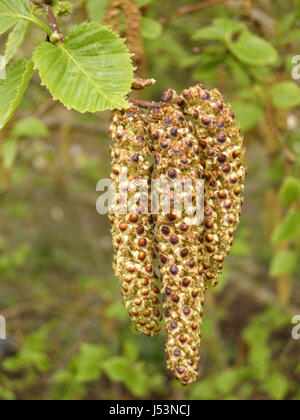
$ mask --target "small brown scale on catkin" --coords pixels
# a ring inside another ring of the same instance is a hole
[[[201,237],[202,266],[200,270],[204,275],[206,287],[216,286],[222,274],[225,257],[229,254],[233,241],[233,236],[239,222],[243,200],[241,195],[244,189],[244,183],[246,172],[244,165],[245,151],[243,138],[236,123],[234,114],[231,107],[225,104],[221,93],[216,88],[209,92],[201,84],[186,90],[178,97],[174,91],[168,91],[165,96],[165,100],[173,103],[187,115],[192,118],[194,129],[199,142],[201,165],[204,169],[205,189],[205,212],[204,231]]]
[[[148,124],[144,113],[134,106],[125,111],[113,111],[110,132],[114,145],[111,150],[112,160],[112,179],[115,183],[117,191],[115,214],[110,216],[112,227],[113,246],[115,251],[114,270],[122,286],[123,301],[137,330],[144,333],[148,336],[153,336],[159,333],[162,318],[160,310],[158,279],[154,271],[153,262],[155,258],[154,241],[154,227],[155,221],[154,217],[143,213],[148,212],[147,205],[143,200],[142,191],[136,201],[138,206],[137,211],[127,214],[120,214],[120,189],[119,178],[124,166],[128,171],[128,181],[143,179],[149,180],[151,176],[151,163],[149,159],[149,145]],[[128,201],[140,191],[138,187],[135,191],[128,191]]]
[[[205,288],[202,278],[198,273],[199,239],[203,226],[189,226],[186,222],[187,214],[183,211],[182,216],[173,209],[169,215],[159,214],[157,219],[156,230],[156,240],[162,278],[163,305],[165,313],[167,339],[166,346],[167,366],[173,371],[174,375],[182,384],[187,385],[195,381],[198,375],[199,349],[201,337],[200,328],[203,312]],[[167,104],[158,109],[152,110],[149,115],[150,128],[149,132],[152,138],[155,151],[156,169],[156,175],[160,180],[181,181],[188,179],[196,180],[202,177],[201,168],[199,164],[199,146],[191,125],[186,120],[182,112]],[[162,186],[159,193],[164,197],[164,190]]]

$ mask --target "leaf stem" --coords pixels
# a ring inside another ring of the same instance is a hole
[[[27,17],[23,17],[21,18],[37,25],[38,26],[47,33],[48,36],[51,36],[52,32],[50,28],[40,20],[34,17],[31,18]]]

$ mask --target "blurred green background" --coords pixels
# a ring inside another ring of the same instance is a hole
[[[67,110],[59,103],[53,102],[36,74],[20,107],[13,119],[0,133],[0,277],[1,281],[0,314],[6,317],[9,342],[0,346],[0,399],[7,400],[99,400],[103,399],[300,400],[300,341],[292,339],[292,318],[300,313],[299,263],[300,247],[300,82],[294,79],[300,72],[293,57],[300,54],[300,0],[233,0],[170,20],[163,19],[180,7],[200,3],[192,0],[140,0],[144,16],[142,30],[146,58],[143,73],[158,80],[156,85],[141,93],[140,98],[159,100],[161,93],[170,87],[180,90],[202,81],[208,88],[218,87],[233,106],[245,134],[248,174],[243,215],[231,255],[227,261],[222,283],[208,294],[203,329],[202,354],[199,381],[187,389],[174,382],[164,365],[164,332],[156,340],[144,337],[135,332],[122,305],[118,283],[112,272],[112,246],[107,218],[96,213],[96,182],[110,174],[110,140],[107,134],[110,113],[83,115]],[[73,15],[59,22],[65,33],[75,23],[91,17],[101,21],[107,0],[76,1]],[[32,26],[18,55],[22,57],[30,55],[34,47],[45,36]],[[1,40],[1,53],[6,42],[5,35]]]

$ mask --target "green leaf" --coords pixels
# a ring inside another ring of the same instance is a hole
[[[22,99],[24,93],[28,86],[30,80],[34,72],[33,64],[32,60],[21,60],[12,64],[7,70],[6,79],[0,81],[0,128],[1,130],[4,126],[10,119],[13,116],[14,112],[19,105]]]
[[[82,113],[127,108],[128,104],[126,96],[131,89],[131,85],[133,81],[133,68],[129,52],[122,39],[110,29],[96,22],[84,23],[74,26],[65,41],[56,45],[46,42],[37,47],[33,56],[35,66],[38,70],[43,84],[48,88],[54,99],[59,99],[68,109],[72,108]]]
[[[228,46],[233,55],[237,58],[243,63],[255,66],[275,65],[278,59],[278,54],[274,47],[270,43],[263,39],[247,31],[245,31],[239,36],[238,40],[234,42],[232,41],[228,43]]]
[[[297,178],[291,177],[287,177],[289,178],[286,178],[280,190],[280,196],[283,203],[284,204],[288,206],[289,205],[296,201],[300,198],[300,182]]]
[[[243,87],[249,87],[252,85],[251,80],[247,72],[244,68],[242,64],[231,56],[231,57],[226,60],[226,64],[233,79],[237,82]]]
[[[0,34],[5,32],[17,23],[19,19],[31,20],[32,16],[29,6],[28,0],[0,0]]]
[[[297,253],[290,250],[281,250],[274,255],[271,265],[270,271],[270,275],[275,278],[285,274],[289,274],[293,272],[297,264]]]
[[[289,389],[289,382],[287,378],[280,373],[278,372],[274,372],[263,382],[262,389],[268,392],[268,393],[273,399],[274,400],[283,400],[287,393]]]
[[[203,28],[202,28],[193,32],[192,38],[194,41],[201,40],[221,41],[225,40],[224,39],[224,35],[221,30],[221,29],[214,26],[208,26]]]
[[[218,28],[223,34],[224,39],[229,39],[235,34],[239,32],[243,31],[247,28],[245,24],[241,22],[226,18],[215,18],[213,21],[214,26]]]
[[[233,391],[236,386],[239,382],[239,374],[238,370],[231,369],[227,369],[225,370],[220,372],[215,378],[215,386],[216,390],[222,394],[228,394],[228,393]]]
[[[115,382],[120,382],[125,381],[127,377],[131,375],[131,370],[128,361],[121,357],[117,356],[109,359],[105,361],[102,365],[102,367],[109,379],[110,379]]]
[[[9,35],[8,40],[6,46],[5,53],[6,63],[7,63],[12,59],[19,48],[22,44],[24,40],[29,24],[29,22],[24,20],[20,20],[15,26],[11,33]]]
[[[149,379],[147,375],[147,374],[143,368],[143,366],[139,366],[139,369],[131,370],[129,374],[125,378],[124,382],[126,386],[132,394],[140,398],[147,397],[149,393],[148,385],[149,383]]]
[[[142,20],[141,30],[141,34],[143,38],[153,40],[159,38],[163,31],[163,28],[161,24],[156,20],[148,17],[144,17]]]
[[[25,137],[25,138],[32,137],[46,137],[49,135],[49,131],[47,127],[44,122],[37,118],[33,117],[29,117],[20,120],[15,123],[13,131],[13,135],[18,138]]]
[[[103,351],[101,347],[87,343],[84,343],[81,347],[78,356],[76,356],[76,374],[75,379],[80,383],[85,383],[95,381],[99,379],[101,374],[101,368],[100,364],[103,355]]]
[[[105,15],[107,6],[109,2],[109,0],[88,0],[87,3],[87,11],[89,19],[89,20],[93,21],[102,22]]]
[[[258,125],[261,120],[263,113],[262,109],[258,106],[254,104],[236,101],[231,103],[231,104],[243,131],[248,131],[254,128]]]
[[[124,356],[126,360],[128,360],[129,363],[132,364],[137,361],[139,353],[139,348],[136,342],[135,342],[131,340],[127,340],[124,345]]]
[[[29,6],[29,0],[0,0],[0,35],[8,30],[17,23],[20,19],[30,22],[34,23],[41,28],[50,36],[52,32],[50,28],[32,14],[31,10]]]
[[[271,87],[269,91],[272,98],[272,101],[275,107],[285,109],[291,108],[300,105],[300,88],[294,82],[288,81],[283,81]]]
[[[291,210],[289,214],[286,217],[279,225],[276,229],[273,235],[272,240],[274,244],[279,244],[282,242],[290,240],[300,235],[300,222],[299,224],[300,216],[300,210]]]
[[[3,164],[6,169],[11,169],[14,163],[17,153],[18,148],[16,140],[12,139],[13,140],[8,140],[3,143],[1,152],[2,156]]]

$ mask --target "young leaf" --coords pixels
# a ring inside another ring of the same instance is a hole
[[[7,63],[12,59],[24,40],[29,23],[29,22],[24,20],[20,20],[15,26],[11,33],[9,35],[8,40],[6,46],[5,53],[6,63]]]
[[[284,400],[285,397],[289,390],[290,384],[289,386],[289,381],[285,376],[280,373],[276,371],[273,372],[273,373],[269,375],[263,383],[262,385],[262,389],[266,391],[270,395],[273,400],[280,401]]]
[[[129,52],[122,39],[110,29],[96,22],[85,22],[77,26],[73,27],[69,35],[64,42],[56,45],[46,42],[37,47],[33,56],[35,66],[38,70],[43,84],[48,88],[54,99],[59,99],[68,109],[72,108],[82,113],[127,108],[128,104],[126,96],[130,90],[133,79],[133,68]]]
[[[19,21],[19,19],[32,20],[33,17],[30,10],[28,0],[0,0],[0,34],[4,33]]]
[[[273,235],[272,239],[274,244],[280,244],[280,243],[285,241],[290,240],[300,235],[300,226],[299,222],[300,218],[300,210],[292,210],[286,217],[279,225],[276,229]]]
[[[270,271],[270,275],[273,277],[278,277],[285,274],[289,274],[293,272],[297,264],[297,253],[293,251],[289,250],[282,250],[280,251],[274,255],[271,265]]]
[[[291,108],[300,105],[300,89],[294,82],[288,81],[284,81],[275,85],[270,88],[270,92],[274,106],[278,108],[285,109]]]
[[[263,39],[246,31],[241,34],[236,42],[229,42],[228,46],[233,55],[237,57],[241,61],[244,63],[255,66],[275,65],[278,59],[278,54],[274,47],[270,43]]]
[[[192,36],[192,40],[196,41],[199,40],[224,41],[224,34],[220,28],[213,26],[207,26],[205,27],[195,31]]]
[[[224,18],[215,18],[213,21],[214,26],[220,29],[225,39],[229,39],[235,34],[244,30],[247,28],[245,24],[241,22],[232,19]]]
[[[163,28],[161,24],[156,20],[148,17],[144,17],[142,21],[141,32],[141,34],[143,38],[152,40],[156,39],[162,34],[163,30]]]
[[[28,86],[30,80],[34,72],[33,63],[32,61],[25,60],[21,60],[12,64],[7,70],[6,79],[0,81],[0,128],[1,130],[8,121],[9,121],[22,99],[24,93]]]
[[[285,181],[280,190],[280,196],[282,201],[285,205],[289,205],[296,201],[300,198],[300,182],[297,178],[291,177],[289,177],[285,179]]]
[[[50,36],[52,32],[48,26],[33,15],[29,6],[29,0],[0,0],[0,35],[4,33],[21,20],[34,23],[42,29]]]

